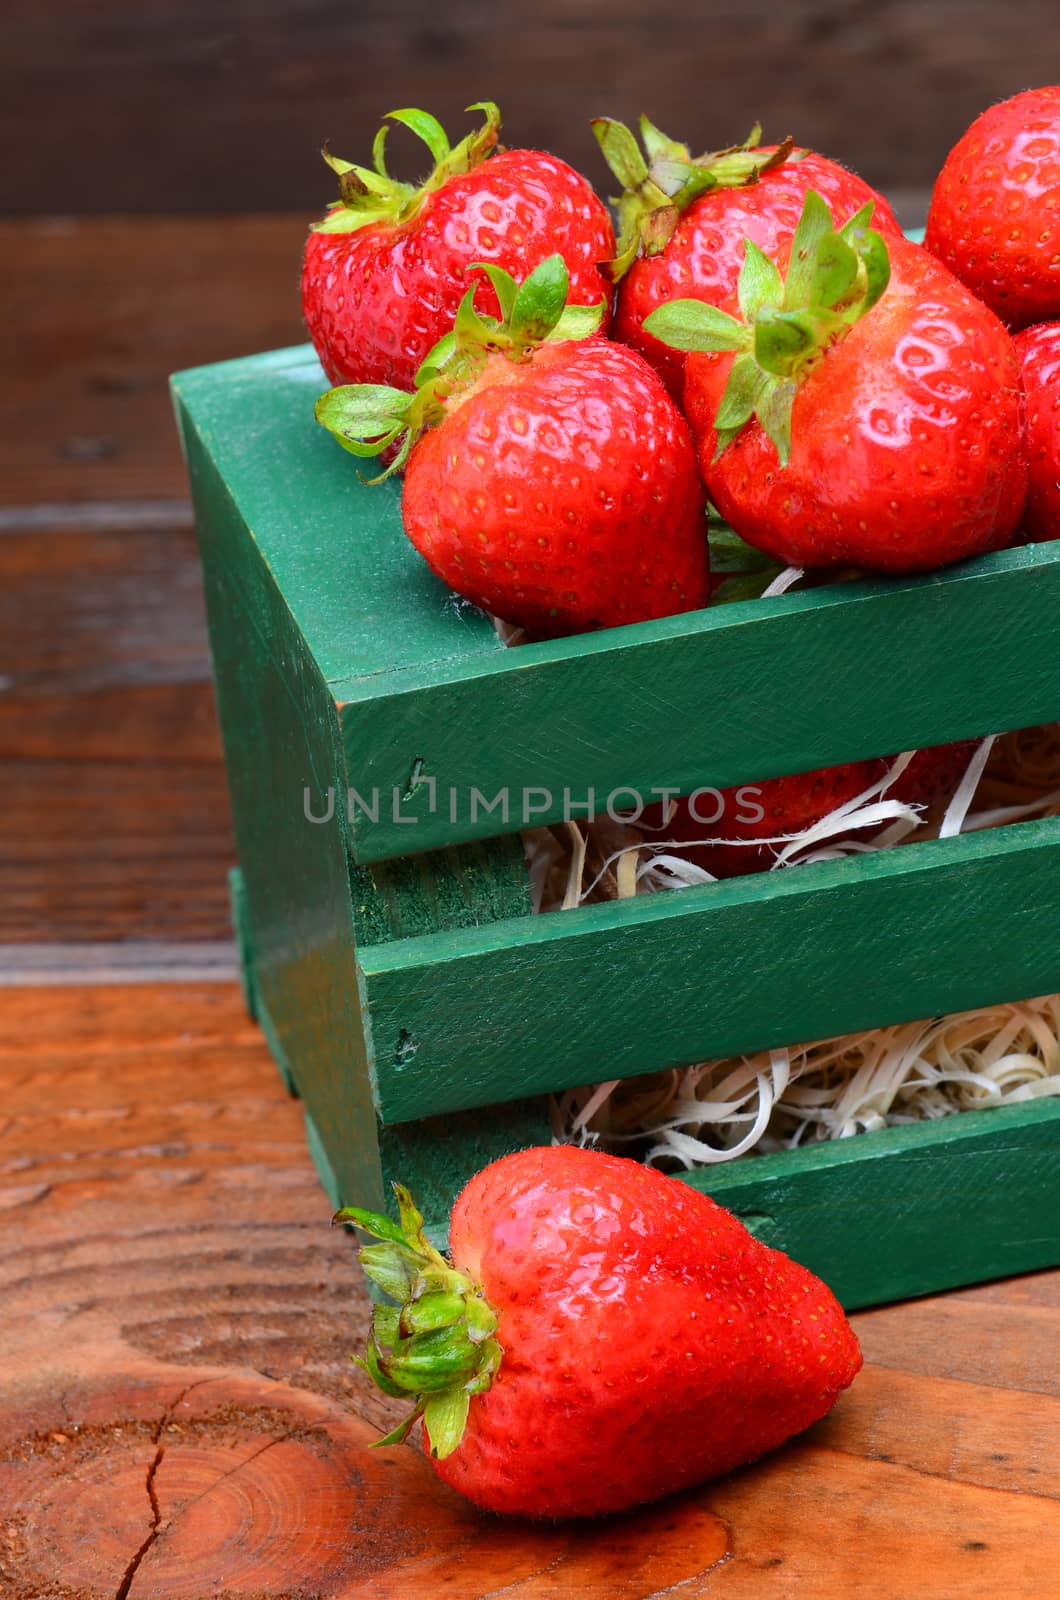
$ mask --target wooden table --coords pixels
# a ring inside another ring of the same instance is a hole
[[[232,857],[189,512],[162,381],[171,368],[297,340],[297,219],[231,221],[62,222],[0,227],[4,355],[15,376],[0,436],[0,978],[0,1595],[26,1600],[348,1600],[353,1597],[638,1600],[673,1594],[739,1600],[972,1600],[1046,1600],[1060,1593],[1057,1359],[1060,1273],[1000,1283],[858,1315],[867,1368],[828,1419],[762,1463],[635,1516],[573,1529],[510,1524],[476,1514],[440,1485],[417,1451],[366,1448],[393,1411],[347,1359],[365,1332],[366,1303],[348,1239],[328,1229],[328,1209],[304,1149],[301,1122],[239,1000],[223,882]]]

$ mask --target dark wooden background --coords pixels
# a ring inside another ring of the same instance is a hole
[[[773,138],[789,133],[859,168],[874,184],[926,188],[955,137],[985,104],[1060,73],[1060,6],[1053,0],[674,0],[544,0],[518,5],[478,0],[186,0],[5,0],[0,28],[0,211],[11,213],[316,211],[330,189],[316,152],[325,137],[357,160],[383,112],[405,104],[425,105],[459,127],[464,104],[488,96],[502,103],[509,142],[550,146],[605,182],[585,121],[600,112],[629,118],[645,109],[668,129],[706,148],[741,136],[756,116]]]

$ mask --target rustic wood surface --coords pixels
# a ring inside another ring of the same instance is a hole
[[[927,186],[957,135],[986,104],[1055,76],[1059,21],[1053,0],[877,0],[712,0],[673,0],[663,8],[638,0],[546,0],[527,7],[458,0],[443,9],[418,0],[272,0],[220,6],[212,0],[80,0],[7,0],[0,43],[0,136],[8,154],[0,179],[0,205],[24,212],[63,207],[91,212],[315,209],[332,188],[317,154],[324,138],[352,161],[362,160],[381,114],[399,106],[427,106],[455,129],[465,125],[460,108],[488,96],[501,102],[511,143],[547,145],[607,181],[586,123],[595,114],[633,118],[643,111],[701,149],[729,144],[759,118],[774,140],[788,133],[858,167],[875,183]],[[403,170],[414,177],[423,159],[412,139],[400,143]]]
[[[228,940],[226,870],[233,856],[194,533],[166,380],[174,368],[239,355],[302,338],[297,296],[297,261],[303,229],[298,219],[275,217],[225,222],[188,220],[130,224],[112,219],[0,223],[0,298],[9,309],[0,330],[0,657],[0,939],[6,941]]]
[[[346,1358],[365,1328],[365,1305],[349,1241],[328,1228],[327,1207],[304,1149],[298,1105],[288,1099],[233,986],[136,986],[7,991],[0,1051],[0,1292],[5,1336],[0,1344],[0,1595],[195,1600],[209,1592],[242,1597],[468,1597],[649,1597],[669,1592],[760,1600],[870,1594],[877,1600],[1050,1596],[1060,1550],[1055,1352],[1060,1326],[1060,1275],[1043,1275],[864,1314],[855,1319],[869,1365],[826,1421],[763,1463],[641,1514],[579,1529],[508,1525],[468,1510],[408,1447],[376,1454],[366,1448],[391,1409]]]
[[[186,486],[165,386],[168,375],[178,368],[296,342],[302,336],[297,292],[299,257],[306,224],[299,217],[230,218],[222,228],[211,218],[134,220],[58,218],[0,222],[0,298],[7,309],[0,331],[0,366],[6,375],[0,433],[0,500],[6,505],[140,499],[139,517],[162,521],[179,509],[186,516]]]
[[[858,1592],[884,1600],[1050,1600],[1060,1555],[1057,1466],[1060,1274],[1041,1274],[858,1315],[867,1368],[827,1421],[758,1466],[623,1520],[575,1529],[508,1524],[476,1514],[440,1485],[419,1452],[366,1448],[392,1412],[346,1358],[365,1328],[366,1304],[348,1239],[328,1229],[328,1208],[305,1150],[299,1104],[289,1099],[232,982],[177,982],[182,973],[231,973],[223,875],[231,855],[194,555],[162,381],[166,369],[295,340],[289,218],[222,228],[182,222],[31,228],[25,250],[0,255],[21,309],[0,331],[16,361],[0,465],[0,1297],[0,1595],[15,1600],[435,1600],[437,1596],[642,1600],[673,1594],[741,1600],[831,1600]],[[143,262],[161,272],[155,308],[136,289]],[[67,439],[112,441],[109,451],[62,452]],[[48,309],[30,291],[45,267],[52,275]],[[136,390],[107,387],[107,372],[138,374]]]

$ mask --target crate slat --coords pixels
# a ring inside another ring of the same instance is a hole
[[[772,1155],[750,1158],[680,1176],[740,1216],[758,1237],[789,1254],[825,1279],[847,1309],[1052,1265],[1060,1258],[1060,1100],[1043,1098],[1012,1106],[977,1110]]]
[[[354,849],[363,860],[518,827],[525,814],[523,791],[542,791],[552,798],[530,817],[531,823],[562,818],[565,792],[578,804],[593,789],[599,808],[622,785],[649,797],[658,784],[682,794],[706,785],[717,787],[1049,721],[1060,715],[1060,652],[1055,649],[1055,620],[1060,608],[1059,542],[1010,550],[928,576],[877,583],[846,583],[513,650],[446,664],[444,672],[403,674],[375,680],[364,699],[353,682],[332,684],[359,794],[389,797],[417,762],[425,783],[397,810],[418,824],[396,823],[393,803],[381,800],[376,823],[359,814],[352,831]],[[507,823],[499,809],[472,815],[472,787],[491,800],[504,788],[511,795]]]
[[[1051,992],[1060,986],[1060,822],[1059,817],[747,878],[364,949],[358,954],[372,1025],[373,1070],[380,1112],[387,1123],[600,1080]]]

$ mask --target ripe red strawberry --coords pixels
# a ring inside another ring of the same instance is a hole
[[[455,330],[426,361],[414,396],[372,386],[333,389],[318,403],[317,416],[354,453],[367,455],[405,441],[390,470],[408,460],[401,507],[405,531],[434,572],[459,593],[491,613],[539,635],[557,635],[667,615],[705,605],[709,588],[704,497],[686,424],[655,374],[634,352],[589,335],[599,312],[565,305],[567,274],[561,258],[554,255],[518,288],[507,274],[490,267],[490,280],[504,310],[503,322],[477,316],[469,289],[458,313]]]
[[[897,236],[886,243],[868,224],[868,207],[836,233],[825,202],[810,191],[791,250],[786,282],[776,266],[749,242],[738,292],[724,311],[684,299],[652,313],[647,329],[690,354],[686,367],[685,406],[698,446],[709,497],[725,520],[750,544],[794,566],[846,566],[899,571],[928,569],[1007,544],[1017,523],[1025,494],[1027,469],[1018,361],[1011,339],[997,318],[923,249]]]
[[[797,774],[763,780],[677,800],[668,817],[660,805],[645,812],[641,822],[649,843],[673,841],[683,846],[679,853],[719,879],[768,869],[782,846],[752,843],[803,833],[839,806],[846,804],[882,780],[896,758],[892,756],[836,765]],[[929,807],[952,796],[976,749],[976,741],[963,741],[918,751],[880,798]],[[706,843],[712,839],[747,843]]]
[[[1034,540],[1060,539],[1060,322],[1032,327],[1018,334],[1014,343],[1021,362],[1026,398],[1030,473],[1023,527]]]
[[[641,156],[632,133],[621,124],[598,118],[593,127],[609,165],[625,189],[619,201],[620,235],[616,268],[620,278],[612,336],[636,348],[661,374],[676,399],[680,400],[684,356],[645,331],[644,320],[659,306],[675,298],[691,298],[721,306],[736,290],[747,237],[771,258],[791,243],[808,189],[821,193],[835,214],[848,217],[872,200],[876,228],[889,237],[901,232],[887,202],[864,181],[835,162],[810,150],[793,150],[790,140],[779,146],[757,147],[757,127],[745,145],[691,160],[688,147],[667,139],[644,117],[640,125],[648,160]]]
[[[325,157],[339,176],[341,199],[307,237],[302,280],[303,310],[311,339],[331,383],[376,383],[411,389],[420,364],[439,338],[452,327],[457,307],[469,285],[468,270],[473,263],[493,262],[520,279],[557,251],[568,265],[573,304],[610,303],[610,289],[596,267],[614,252],[613,231],[606,209],[585,179],[553,155],[532,150],[495,150],[500,122],[496,105],[484,103],[468,108],[485,112],[486,125],[452,149],[439,123],[425,112],[407,109],[389,114],[425,140],[436,166],[419,188],[398,182],[387,175],[384,159],[385,126],[374,141],[374,170]],[[495,315],[499,309],[490,283],[480,276],[476,302],[482,311]]]
[[[361,1252],[368,1275],[402,1304],[377,1309],[365,1367],[386,1393],[417,1395],[414,1414],[382,1443],[397,1442],[422,1414],[431,1459],[440,1477],[485,1509],[536,1517],[587,1516],[619,1510],[659,1497],[756,1458],[823,1416],[862,1366],[857,1340],[831,1292],[807,1270],[753,1238],[736,1218],[685,1184],[628,1160],[567,1146],[550,1146],[509,1155],[475,1176],[455,1202],[450,1229],[451,1266],[425,1242],[420,1215],[399,1186],[402,1226],[352,1207],[337,1214],[385,1241]]]
[[[1017,328],[1041,319],[1060,316],[1060,85],[1026,91],[988,109],[973,123],[951,151],[934,186],[924,244],[1009,326]]]

